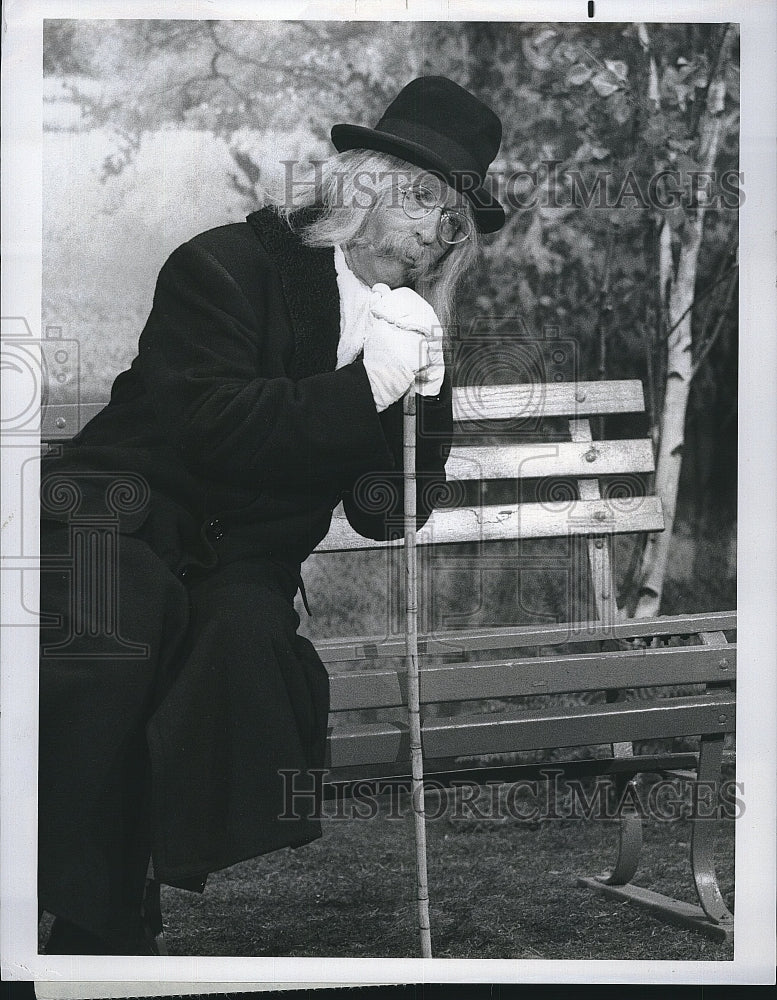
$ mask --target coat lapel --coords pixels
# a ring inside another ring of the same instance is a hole
[[[336,369],[337,349],[340,333],[340,307],[333,248],[307,247],[287,222],[272,209],[266,208],[248,215],[247,221],[252,226],[269,256],[277,266],[285,299],[295,336],[295,348],[291,374],[296,379]],[[293,214],[292,225],[296,230],[316,217],[316,209],[303,209]]]

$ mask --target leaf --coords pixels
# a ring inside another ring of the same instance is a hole
[[[554,28],[547,27],[541,30],[532,38],[532,43],[537,49],[547,45],[555,39],[557,33]]]
[[[610,150],[602,146],[594,146],[586,139],[572,156],[576,163],[585,163],[592,160],[596,161],[605,159],[610,156]]]
[[[673,150],[684,153],[688,153],[693,146],[695,141],[693,138],[679,139],[671,137],[667,141],[667,146]]]
[[[625,82],[628,76],[628,65],[624,62],[620,60],[615,61],[605,60],[605,65],[612,74],[621,81]]]
[[[600,71],[595,75],[591,81],[592,85],[598,94],[603,97],[609,97],[621,88],[621,84],[612,80],[612,75],[607,72]]]
[[[579,46],[573,42],[569,42],[559,46],[557,50],[557,56],[563,58],[566,62],[574,63],[578,60],[580,55]]]
[[[528,62],[537,70],[547,70],[552,67],[551,50],[557,35],[556,31],[550,27],[541,30],[531,38],[522,38],[522,47],[523,53]]]
[[[533,293],[531,288],[525,278],[521,277],[518,281],[517,288],[517,293],[521,308],[526,314],[531,315],[535,310],[537,305],[536,298]]]
[[[566,76],[566,81],[568,85],[575,86],[581,86],[590,80],[593,75],[593,69],[582,63],[578,63],[571,67]]]

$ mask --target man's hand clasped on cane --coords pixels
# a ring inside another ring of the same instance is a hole
[[[405,394],[415,381],[417,393],[426,396],[436,396],[440,391],[445,373],[441,336],[442,332],[440,321],[431,305],[412,289],[404,287],[392,290],[386,284],[378,283],[373,286],[371,303],[365,331],[364,362],[378,412],[382,411]]]

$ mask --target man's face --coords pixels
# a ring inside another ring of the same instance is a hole
[[[391,190],[385,193],[369,211],[366,225],[357,241],[348,248],[354,270],[369,286],[381,281],[391,288],[412,286],[432,270],[446,254],[456,248],[439,240],[439,225],[443,209],[460,207],[462,203],[460,195],[441,180],[422,171],[411,168],[400,177],[392,178]],[[420,212],[413,208],[418,194],[424,199]],[[403,205],[409,207],[415,217],[408,215]]]

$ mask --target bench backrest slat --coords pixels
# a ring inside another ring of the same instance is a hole
[[[637,380],[614,381],[456,387],[453,391],[454,419],[462,423],[509,419],[513,421],[536,420],[546,417],[580,416],[644,411],[644,396],[641,383]],[[43,439],[68,438],[74,435],[106,405],[107,400],[99,401],[59,403],[52,401],[42,408],[41,435]]]
[[[437,509],[428,522],[417,534],[417,545],[499,541],[518,539],[540,539],[568,537],[574,535],[605,535],[663,530],[664,524],[661,501],[654,497],[630,497],[613,501],[550,501],[542,503],[507,504],[479,507],[462,507],[449,510]],[[374,541],[360,536],[349,525],[340,509],[335,512],[329,533],[318,547],[317,552],[335,552],[403,545],[402,538],[388,543]]]
[[[513,711],[427,720],[424,727],[424,754],[427,773],[462,768],[461,758],[554,748],[587,746],[711,733],[729,733],[735,730],[735,699],[729,691],[674,698],[565,707],[556,706],[530,711]],[[409,741],[406,726],[400,720],[334,728],[330,734],[327,766],[334,772],[327,780],[337,780],[345,775],[338,774],[338,769],[358,768],[361,775],[370,773],[369,765],[373,765],[372,774],[405,774],[409,772]]]
[[[453,405],[454,419],[462,423],[489,420],[536,420],[545,417],[578,417],[603,414],[638,412],[644,411],[644,396],[641,382],[637,380],[615,380],[596,382],[535,383],[516,385],[465,386],[453,389]]]
[[[654,471],[654,457],[651,442],[646,439],[625,440],[600,441],[593,444],[570,442],[509,444],[494,446],[454,447],[446,464],[446,473],[449,480],[503,479],[526,479],[552,477],[587,477],[628,473],[645,473]]]
[[[77,433],[95,416],[104,408],[106,402],[93,402],[91,403],[80,403],[52,404],[44,405],[41,410],[41,439],[51,441],[58,439],[69,439]]]

